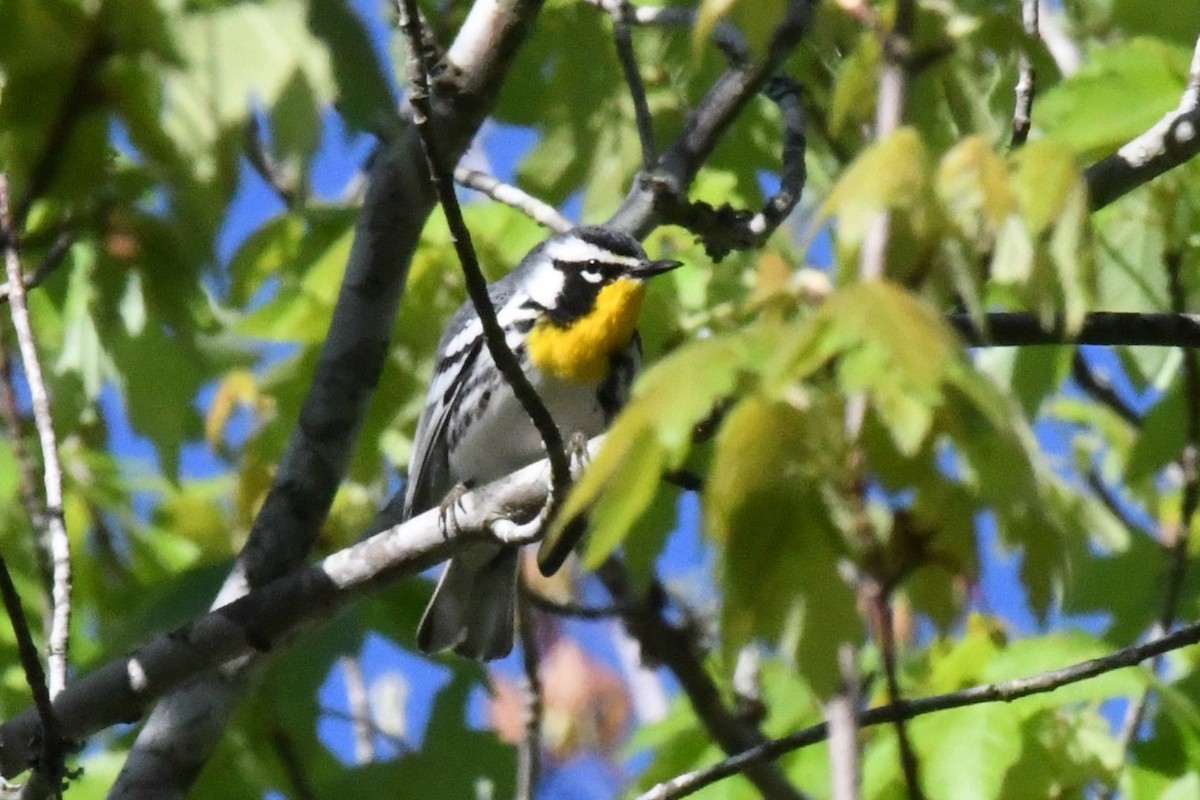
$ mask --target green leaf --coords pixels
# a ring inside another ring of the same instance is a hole
[[[1033,111],[1034,125],[1048,133],[1050,137],[1085,155],[1107,155],[1146,130],[1164,114],[1178,105],[1188,74],[1189,50],[1150,38],[1134,38],[1127,41],[1096,50],[1077,73],[1046,92],[1039,92]],[[1172,13],[1162,19],[1172,26],[1179,21]]]
[[[710,414],[717,401],[733,394],[742,365],[747,362],[751,336],[714,338],[689,344],[662,360],[640,376],[631,400],[611,428],[603,447],[573,489],[541,548],[540,557],[554,548],[567,524],[588,511],[604,525],[595,528],[584,553],[585,564],[600,564],[626,536],[651,503],[663,470],[678,468],[690,450],[693,428]],[[608,490],[618,484],[621,492]]]
[[[834,493],[845,447],[841,426],[830,426],[828,416],[753,395],[737,404],[722,427],[704,497],[706,530],[723,549],[725,600],[722,612],[723,645],[729,660],[740,646],[758,637],[784,642],[819,695],[828,696],[839,684],[836,655],[840,641],[856,641],[862,630],[852,591],[838,573],[841,534],[825,496]]]
[[[1186,439],[1186,427],[1182,422],[1187,412],[1182,381],[1177,381],[1174,385],[1145,416],[1141,430],[1129,454],[1125,467],[1125,482],[1135,484],[1152,477],[1168,464],[1179,457]]]
[[[338,108],[350,125],[360,130],[372,131],[398,123],[391,87],[364,25],[346,0],[314,0],[309,5],[308,23],[313,33],[328,45],[331,55],[333,72],[339,92]]]
[[[986,800],[999,797],[1008,770],[1019,758],[1022,748],[1021,733],[1016,712],[1008,704],[983,704],[920,717],[910,722],[910,733],[921,764],[921,784],[930,800]]]

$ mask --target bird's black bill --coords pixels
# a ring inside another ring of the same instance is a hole
[[[654,260],[644,262],[630,272],[635,277],[645,279],[664,273],[682,266],[683,262],[675,260]]]

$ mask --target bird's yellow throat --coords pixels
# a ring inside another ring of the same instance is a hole
[[[634,335],[645,294],[645,287],[641,282],[621,279],[603,287],[598,294],[594,307],[589,313],[565,328],[558,327],[546,320],[539,322],[530,332],[528,339],[529,357],[538,369],[565,381],[578,384],[595,384],[607,377],[613,355],[629,345]]]

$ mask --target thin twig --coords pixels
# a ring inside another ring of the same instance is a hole
[[[1072,377],[1076,384],[1093,399],[1117,414],[1120,418],[1135,428],[1140,428],[1142,424],[1141,415],[1130,406],[1119,394],[1108,379],[1092,370],[1081,350],[1077,348],[1072,360]]]
[[[0,232],[3,236],[11,315],[31,399],[35,424],[39,437],[42,452],[45,502],[45,533],[48,537],[53,569],[53,606],[48,643],[48,688],[51,698],[57,696],[66,685],[71,612],[71,556],[63,512],[62,473],[48,395],[38,353],[22,280],[23,276],[17,246],[20,234],[10,210],[7,176],[0,174]]]
[[[1139,531],[1146,536],[1152,533],[1135,521],[1122,506],[1111,489],[1105,482],[1097,469],[1091,467],[1084,476],[1087,485],[1097,496],[1106,509],[1129,531]]]
[[[893,704],[903,700],[898,679],[894,619],[890,596],[883,587],[875,586],[871,594],[879,646],[883,661],[888,702]],[[909,734],[906,720],[896,719],[894,723],[900,754],[900,758],[909,800],[925,800],[920,781],[919,763]]]
[[[642,152],[642,165],[644,170],[649,171],[653,169],[658,159],[657,146],[654,139],[653,124],[648,105],[645,86],[642,80],[630,32],[630,22],[633,17],[632,5],[626,0],[618,0],[612,14],[614,29],[614,38],[619,61],[627,84],[630,90]]]
[[[79,232],[73,227],[58,234],[47,253],[29,276],[23,279],[23,285],[26,290],[37,288],[61,266],[75,241]],[[7,301],[9,293],[9,282],[0,284],[0,303]],[[0,233],[0,241],[5,237]]]
[[[1015,89],[1015,99],[1012,132],[1010,146],[1015,149],[1023,145],[1027,139],[1031,125],[1031,114],[1036,91],[1036,70],[1029,52],[1029,48],[1039,35],[1039,0],[1022,0],[1022,22],[1023,28],[1029,39],[1022,47],[1018,69],[1018,79]]]
[[[1116,670],[1137,665],[1156,656],[1200,642],[1200,622],[1146,643],[1121,649],[1109,655],[1027,677],[999,683],[982,685],[955,692],[889,704],[860,712],[858,718],[860,729],[893,722],[898,718],[909,719],[941,711],[994,702],[1009,702],[1029,696],[1044,693]],[[829,733],[828,724],[821,723],[753,748],[709,767],[691,772],[657,785],[637,800],[677,800],[725,778],[742,772],[753,766],[773,761],[788,753],[827,740]]]
[[[347,705],[351,722],[357,764],[371,763],[375,758],[373,738],[375,730],[370,700],[360,658],[356,654],[339,658],[343,680],[347,694]]]
[[[1186,439],[1178,464],[1183,477],[1180,518],[1167,552],[1168,566],[1160,615],[1149,635],[1153,638],[1163,634],[1173,627],[1177,619],[1182,591],[1190,563],[1189,552],[1192,521],[1200,501],[1200,476],[1197,463],[1200,456],[1200,365],[1196,361],[1196,348],[1184,347],[1183,352],[1184,394],[1186,401]],[[1127,707],[1117,739],[1123,753],[1127,753],[1137,737],[1153,696],[1153,690],[1147,689]],[[1187,290],[1182,277],[1183,255],[1178,252],[1169,252],[1166,258],[1169,291],[1173,310],[1179,314],[1187,305]],[[1157,674],[1162,662],[1162,655],[1154,658],[1150,669]],[[1112,785],[1101,796],[1105,798],[1113,798],[1118,790]]]
[[[703,663],[696,630],[686,623],[679,626],[671,624],[664,616],[665,592],[657,581],[653,581],[647,597],[640,597],[634,592],[624,566],[619,560],[609,558],[596,573],[615,600],[626,609],[622,616],[626,627],[641,646],[643,660],[664,665],[674,674],[688,698],[696,715],[714,742],[728,754],[751,750],[765,743],[766,739],[756,726],[748,724],[726,706],[721,693]],[[758,764],[746,769],[746,776],[767,800],[804,797],[774,765]]]
[[[4,327],[0,325],[0,415],[3,419],[14,458],[17,464],[18,484],[22,505],[36,532],[45,531],[45,508],[43,498],[38,490],[37,470],[34,460],[25,445],[23,420],[19,408],[13,382],[12,366],[4,336]],[[47,597],[47,607],[52,607],[53,577],[53,561],[46,538],[38,534],[35,543],[35,550]]]
[[[503,182],[487,173],[459,166],[454,169],[454,180],[462,186],[481,192],[492,199],[516,209],[543,226],[558,233],[566,232],[574,227],[573,223],[552,206],[514,186]]]
[[[34,768],[34,777],[27,786],[47,787],[57,796],[61,796],[63,779],[66,775],[65,760],[71,745],[64,739],[47,685],[46,678],[18,595],[5,560],[0,556],[0,597],[16,638],[18,654],[34,703],[41,726],[39,752],[30,759]],[[26,744],[32,747],[33,741]]]
[[[482,325],[486,345],[495,365],[511,388],[542,439],[551,466],[553,489],[550,501],[555,507],[563,500],[571,482],[569,463],[564,450],[562,434],[506,342],[504,330],[499,323],[466,225],[454,191],[452,170],[446,165],[436,131],[429,125],[432,114],[431,89],[421,44],[423,37],[415,0],[397,0],[400,26],[408,40],[409,50],[407,63],[413,123],[420,135],[431,182],[442,206],[463,271],[469,296]]]
[[[251,114],[246,129],[245,153],[247,160],[262,179],[276,194],[287,208],[294,210],[302,206],[306,195],[295,175],[289,175],[289,170],[270,151],[264,139],[260,120],[257,114]]]
[[[558,616],[569,617],[587,620],[607,620],[621,615],[625,609],[619,604],[614,604],[603,606],[592,606],[576,603],[559,601],[546,596],[531,588],[527,584],[523,584],[523,594],[535,608],[542,612]]]
[[[543,689],[540,678],[540,650],[531,598],[532,593],[527,590],[518,598],[519,632],[521,642],[525,697],[524,735],[518,749],[516,800],[533,800],[536,796],[541,774],[543,702]]]

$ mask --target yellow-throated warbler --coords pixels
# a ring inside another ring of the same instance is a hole
[[[507,342],[563,434],[598,435],[622,406],[641,358],[636,326],[648,278],[679,266],[679,261],[649,260],[636,238],[601,227],[585,226],[551,237],[532,250],[509,275],[488,288]],[[486,483],[544,457],[543,442],[489,355],[480,320],[469,301],[453,317],[440,341],[426,404],[416,430],[405,498],[405,518],[437,505],[454,486]],[[489,659],[505,656],[512,648],[517,574],[517,549],[489,544],[472,544],[459,551],[445,570],[419,626],[417,644],[426,653],[451,649],[467,657]]]

